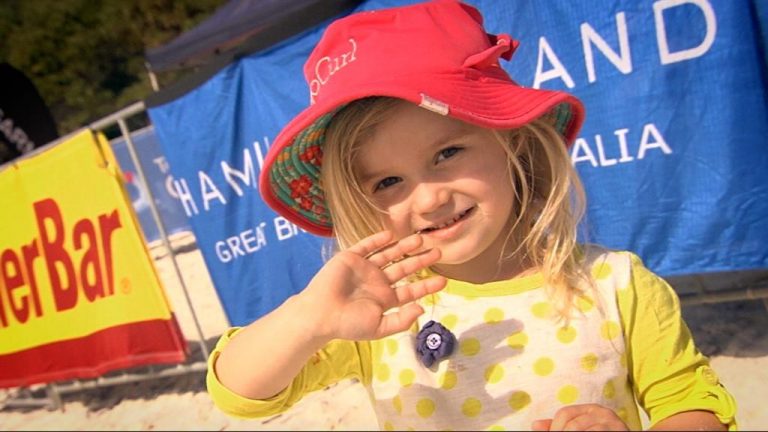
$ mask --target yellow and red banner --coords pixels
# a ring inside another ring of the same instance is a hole
[[[0,169],[0,351],[0,388],[66,379],[97,377],[111,370],[153,363],[173,363],[185,361],[186,346],[143,240],[137,220],[121,182],[121,173],[107,141],[89,130],[85,130],[43,152]]]

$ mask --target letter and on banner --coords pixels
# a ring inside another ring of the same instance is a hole
[[[154,363],[179,363],[186,358],[186,346],[142,238],[136,217],[125,194],[116,160],[106,140],[87,129],[38,154],[5,166],[0,172],[0,294],[0,388],[69,379],[97,377],[111,370]]]

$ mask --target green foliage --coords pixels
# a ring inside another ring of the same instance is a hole
[[[152,92],[144,62],[145,50],[166,43],[209,16],[225,0],[3,0],[0,4],[0,58],[22,71],[32,80],[50,108],[57,123],[60,134],[65,134],[144,98]]]

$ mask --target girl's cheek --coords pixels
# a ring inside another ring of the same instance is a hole
[[[390,217],[388,213],[386,213],[382,215],[382,225],[387,229],[392,230],[396,232],[400,231],[399,225],[396,220],[394,220]]]
[[[391,230],[398,234],[403,234],[407,232],[409,228],[407,224],[407,218],[400,212],[398,212],[398,209],[390,207],[390,208],[385,209],[381,216],[382,225],[387,229]]]

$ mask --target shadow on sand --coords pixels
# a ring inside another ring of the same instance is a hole
[[[707,356],[753,357],[760,357],[768,355],[768,334],[765,330],[768,326],[768,305],[761,300],[747,300],[721,303],[693,305],[683,307],[682,314],[692,333],[699,349]]]

